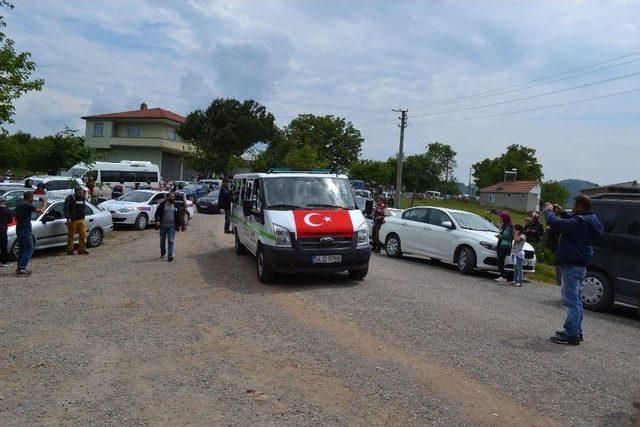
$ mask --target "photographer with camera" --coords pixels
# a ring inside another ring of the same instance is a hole
[[[564,212],[561,207],[547,202],[543,209],[547,223],[551,230],[560,233],[556,254],[556,264],[561,268],[561,293],[566,312],[566,318],[563,330],[557,332],[551,339],[554,343],[561,344],[578,345],[583,339],[582,327],[583,309],[580,293],[581,284],[586,275],[586,268],[593,258],[592,239],[603,234],[603,227],[597,217],[591,210],[591,202],[588,196],[580,195],[575,198],[572,213]]]

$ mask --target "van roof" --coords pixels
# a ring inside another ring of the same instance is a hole
[[[319,172],[314,172],[300,171],[298,172],[293,171],[289,172],[262,173],[248,173],[236,174],[233,179],[246,178],[271,178],[294,177],[320,177],[343,178],[347,179],[347,176],[342,174],[338,174]]]

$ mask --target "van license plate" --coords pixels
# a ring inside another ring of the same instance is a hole
[[[342,258],[341,255],[317,255],[312,257],[312,263],[315,264],[323,264],[340,263]]]

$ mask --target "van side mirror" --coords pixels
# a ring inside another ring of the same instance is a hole
[[[442,226],[449,229],[453,229],[454,227],[451,221],[445,221],[441,223]]]
[[[243,200],[242,203],[243,214],[246,218],[247,217],[251,216],[252,212],[252,204],[253,206],[252,200]]]

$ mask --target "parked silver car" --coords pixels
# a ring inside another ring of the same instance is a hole
[[[34,241],[34,247],[36,250],[53,247],[66,245],[67,233],[67,228],[63,210],[64,199],[50,200],[46,211],[42,214],[35,212],[32,215],[32,229]],[[102,210],[93,204],[86,202],[85,220],[87,227],[87,247],[95,247],[101,244],[105,235],[109,233],[113,230],[113,224],[110,212]],[[8,231],[8,245],[11,255],[16,259],[18,251],[18,245],[16,241],[16,234],[15,227],[10,227]],[[39,206],[41,202],[34,202],[34,206]],[[77,234],[74,241],[78,242]]]

